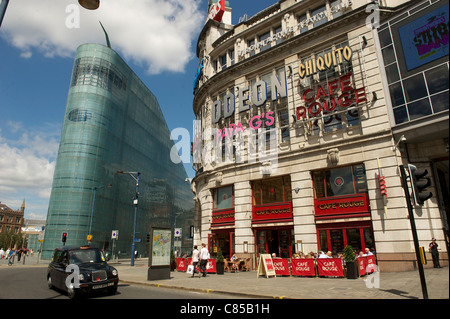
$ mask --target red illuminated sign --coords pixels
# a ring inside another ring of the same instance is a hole
[[[315,210],[316,216],[339,215],[346,214],[365,213],[369,213],[370,209],[369,208],[368,198],[367,194],[363,194],[359,195],[351,196],[346,196],[342,198],[324,199],[315,199]]]
[[[253,206],[253,222],[276,221],[284,221],[293,219],[292,208],[292,202],[277,205],[265,206]]]
[[[230,209],[232,210],[223,210],[213,211],[212,218],[212,226],[234,225],[235,219],[235,213],[234,209]]]

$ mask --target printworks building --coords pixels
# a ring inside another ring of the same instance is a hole
[[[213,256],[221,250],[226,258],[234,254],[255,259],[262,253],[273,253],[283,258],[291,258],[294,253],[324,250],[338,255],[348,244],[358,251],[368,248],[375,252],[380,270],[412,270],[416,260],[410,221],[399,167],[411,164],[428,170],[432,179],[432,197],[423,206],[414,206],[420,246],[426,247],[434,236],[442,249],[440,257],[447,260],[445,234],[448,230],[448,6],[446,1],[388,1],[374,2],[358,0],[316,1],[282,0],[236,25],[231,23],[231,9],[226,1],[215,1],[199,37],[196,52],[200,62],[194,84],[193,108],[195,115],[193,157],[196,175],[191,184],[195,197],[195,243],[206,242]],[[380,187],[382,175],[386,185],[386,196]],[[420,33],[431,29],[434,40]],[[423,45],[417,44],[423,36]]]

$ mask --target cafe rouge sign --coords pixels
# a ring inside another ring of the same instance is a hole
[[[296,108],[296,114],[297,120],[320,116],[326,112],[328,116],[334,111],[343,110],[352,106],[361,104],[367,102],[366,91],[364,86],[356,88],[353,80],[353,72],[349,72],[338,77],[316,86],[307,87],[300,93],[305,105]],[[307,60],[300,64],[299,69],[299,73],[300,79],[313,74],[335,68],[338,64],[342,64],[345,61],[350,62],[352,58],[352,50],[348,45],[342,48],[336,49],[315,58]]]

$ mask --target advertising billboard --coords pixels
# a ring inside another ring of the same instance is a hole
[[[449,13],[448,4],[441,7],[420,17],[398,29],[404,54],[407,70],[409,71],[449,54]]]

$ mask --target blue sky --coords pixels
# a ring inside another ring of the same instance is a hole
[[[80,44],[93,42],[105,44],[104,34],[98,22],[102,22],[109,35],[112,48],[118,52],[154,94],[158,100],[170,130],[182,127],[192,132],[192,123],[194,116],[192,109],[193,96],[192,92],[193,80],[198,64],[195,54],[197,38],[206,18],[207,0],[102,0],[99,10],[91,11],[79,7],[77,0],[14,0],[9,3],[0,31],[0,202],[18,210],[24,198],[26,202],[25,218],[46,219],[53,174],[67,98],[75,51]],[[242,1],[230,0],[233,24],[237,24],[240,17],[246,14],[250,17],[278,1],[274,0]],[[190,164],[185,164],[188,177],[195,176]]]

